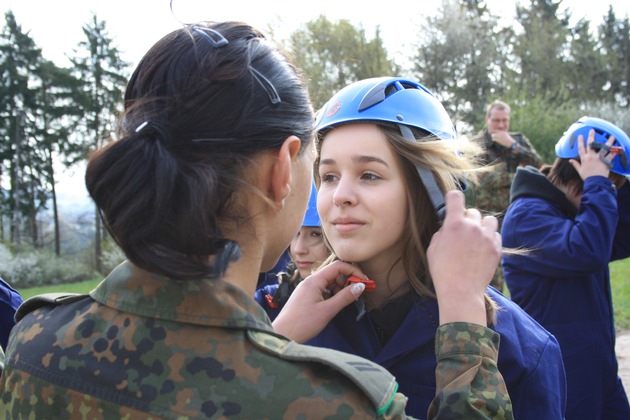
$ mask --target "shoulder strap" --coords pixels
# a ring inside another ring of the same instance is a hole
[[[371,400],[379,414],[385,412],[391,404],[398,389],[398,385],[393,375],[381,366],[361,357],[330,349],[299,344],[295,342],[269,332],[248,330],[248,334],[253,343],[259,348],[272,353],[285,360],[305,362],[316,362],[321,363],[341,373],[357,385]]]
[[[15,319],[17,323],[29,313],[44,306],[54,305],[54,306],[66,304],[80,300],[90,296],[86,294],[68,293],[48,293],[34,296],[24,301],[18,308],[15,314]]]

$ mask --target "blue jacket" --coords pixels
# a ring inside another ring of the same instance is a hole
[[[8,339],[11,331],[15,324],[14,316],[17,309],[19,307],[23,300],[20,294],[4,280],[0,278],[0,346],[4,349],[6,349]]]
[[[511,191],[511,202],[502,225],[503,246],[508,247],[525,247],[531,250],[527,256],[505,257],[502,262],[506,282],[513,300],[554,335],[561,345],[567,379],[567,419],[630,419],[630,407],[618,374],[618,366],[615,353],[615,334],[608,262],[630,256],[630,187],[627,182],[618,192],[607,177],[588,177],[585,182],[579,210],[539,171],[531,167],[518,169]]]
[[[322,333],[307,344],[335,349],[362,356],[387,368],[397,379],[402,393],[409,397],[407,413],[417,418],[425,418],[429,405],[435,394],[435,371],[436,365],[434,337],[439,323],[437,300],[427,298],[418,298],[398,328],[383,347],[369,311],[360,321],[356,321],[356,308],[352,305],[341,312]],[[501,308],[498,312],[497,324],[494,328],[501,336],[498,366],[505,380],[512,401],[515,419],[547,420],[563,418],[565,403],[565,378],[559,346],[554,337],[545,330],[516,305],[490,286],[487,292]]]

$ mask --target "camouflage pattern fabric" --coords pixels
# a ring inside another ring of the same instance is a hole
[[[505,383],[502,379],[496,363],[500,339],[497,333],[484,327],[466,323],[451,323],[440,327],[436,334],[436,354],[437,358],[436,379],[437,394],[429,408],[429,418],[462,419],[513,419],[512,406]],[[467,365],[471,369],[465,373],[461,368]]]
[[[471,187],[468,205],[472,206],[501,218],[509,205],[511,184],[517,167],[529,165],[539,168],[543,162],[532,144],[523,134],[515,132],[508,133],[518,142],[519,146],[515,151],[493,142],[486,128],[476,136],[471,139],[479,144],[484,151],[481,157],[481,163],[485,165],[496,165],[493,171],[481,175],[479,185]]]
[[[404,418],[405,397],[396,391],[395,379],[383,368],[364,359],[330,350],[298,345],[275,333],[263,309],[243,291],[224,281],[179,281],[149,273],[126,262],[113,271],[89,296],[53,299],[54,304],[29,306],[33,311],[25,315],[12,331],[0,384],[0,418],[87,418],[91,419],[206,418]],[[463,323],[457,331],[470,329],[470,341],[463,352],[444,360],[444,367],[459,383],[447,388],[448,397],[437,403],[451,405],[449,413],[467,413],[474,409],[492,419],[511,410],[506,392],[499,411],[491,404],[477,408],[486,391],[495,400],[496,385],[503,381],[496,368],[497,343],[487,338],[493,331]],[[475,386],[459,387],[464,381],[475,381]],[[454,333],[446,333],[445,339],[450,341]],[[450,331],[450,323],[443,331]]]
[[[513,150],[498,144],[492,140],[489,132],[485,129],[471,139],[482,147],[484,151],[481,157],[481,163],[485,165],[495,165],[493,170],[480,174],[478,185],[472,185],[466,193],[467,205],[478,208],[484,214],[489,214],[498,218],[500,225],[510,202],[510,190],[517,167],[530,165],[538,168],[544,163],[528,138],[519,132],[509,132],[510,136],[516,140],[519,145],[517,149]],[[504,287],[504,277],[500,264],[490,285],[502,292]]]

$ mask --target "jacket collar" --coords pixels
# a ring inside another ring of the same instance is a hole
[[[221,280],[183,280],[173,279],[138,268],[128,261],[125,261],[111,272],[90,294],[92,298],[102,304],[120,311],[127,312],[147,317],[169,320],[185,323],[232,328],[250,328],[268,331],[272,330],[269,319],[263,309],[241,289]]]

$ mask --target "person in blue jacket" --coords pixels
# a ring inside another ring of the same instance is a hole
[[[316,207],[317,193],[316,184],[312,183],[309,201],[301,227],[286,252],[290,258],[284,269],[278,270],[277,277],[280,279],[273,284],[268,284],[258,288],[255,294],[255,299],[265,310],[272,321],[276,318],[297,285],[305,278],[322,265],[331,253],[323,239],[320,220]]]
[[[9,285],[7,282],[0,278],[0,346],[4,349],[6,349],[9,336],[12,329],[16,322],[15,321],[14,316],[17,309],[23,301],[23,299],[19,292]]]
[[[424,415],[435,393],[435,334],[444,308],[436,302],[432,279],[436,274],[428,263],[432,251],[428,241],[440,228],[444,210],[444,192],[461,188],[476,173],[468,155],[480,152],[473,144],[456,140],[457,134],[444,107],[430,91],[416,81],[395,77],[384,77],[363,80],[347,86],[332,97],[318,114],[316,126],[318,133],[315,179],[318,184],[318,209],[325,237],[336,258],[357,265],[376,285],[374,291],[363,294],[361,300],[340,312],[322,332],[307,343],[360,355],[382,365],[397,377],[401,389],[409,398],[407,409],[418,418]],[[493,288],[488,286],[486,295],[487,321],[502,339],[498,365],[511,396],[515,419],[559,419],[564,417],[566,387],[563,364],[557,340],[521,309]],[[454,248],[450,257],[455,262],[461,257]],[[467,213],[482,215],[476,210],[467,209]]]
[[[566,131],[555,147],[557,159],[544,173],[531,167],[519,169],[511,189],[511,200],[502,229],[504,245],[510,247],[524,247],[530,251],[524,255],[505,256],[502,263],[512,299],[554,335],[561,344],[567,380],[567,419],[630,419],[630,409],[627,397],[618,373],[618,365],[615,353],[615,331],[610,283],[609,262],[630,256],[630,188],[626,178],[629,174],[630,138],[618,127],[600,118],[582,117]]]

